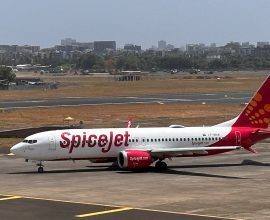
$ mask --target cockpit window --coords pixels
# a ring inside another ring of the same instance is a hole
[[[37,143],[37,140],[25,140],[27,139],[23,140],[23,143],[27,143],[32,144]]]

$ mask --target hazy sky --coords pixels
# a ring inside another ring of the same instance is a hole
[[[87,42],[98,40],[117,40],[117,47],[121,47],[126,43],[133,43],[141,45],[145,48],[153,45],[157,45],[157,41],[162,39],[178,47],[187,43],[197,43],[202,42],[208,44],[212,42],[218,43],[219,45],[229,41],[248,41],[252,42],[263,41],[270,41],[270,0],[0,0],[0,44],[23,44],[40,45],[43,47],[52,46],[60,43],[60,39],[68,37],[74,38],[78,41]]]

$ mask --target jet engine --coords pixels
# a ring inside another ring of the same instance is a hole
[[[117,159],[118,165],[121,169],[135,169],[146,168],[150,166],[150,165],[153,161],[153,159],[149,153],[145,151],[135,150],[126,150],[120,152]]]

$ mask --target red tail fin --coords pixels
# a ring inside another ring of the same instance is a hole
[[[255,94],[243,111],[236,120],[234,124],[231,126],[236,127],[252,127],[263,128],[267,128],[268,126],[270,115],[270,75],[269,75],[257,92]]]

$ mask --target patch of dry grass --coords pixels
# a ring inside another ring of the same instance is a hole
[[[221,120],[225,120],[240,112],[241,106],[233,104],[229,105],[215,104],[200,105],[202,104],[184,104],[171,103],[163,105],[157,104],[142,104],[120,105],[93,106],[73,107],[44,108],[8,110],[0,113],[1,121],[0,129],[24,127],[48,125],[64,124],[64,118],[69,116],[75,119],[75,123],[79,123],[79,121],[83,121],[85,126],[90,127],[119,127],[123,126],[123,122],[130,116],[132,116],[136,122],[148,123],[155,126],[166,125],[173,123],[181,123],[185,122],[186,126],[192,124],[199,125],[212,123],[217,123]],[[151,123],[151,121],[155,121],[156,123]]]
[[[152,77],[144,77],[144,80],[133,82],[120,82],[116,81],[111,77],[78,76],[50,77],[45,77],[44,80],[48,82],[56,81],[60,83],[59,89],[55,90],[49,90],[45,91],[41,90],[11,91],[0,91],[0,100],[29,99],[55,98],[62,97],[83,97],[106,96],[119,96],[134,95],[155,94],[168,93],[172,94],[177,93],[192,93],[209,92],[232,91],[242,91],[246,90],[254,92],[265,78],[265,76],[251,74],[249,77],[240,77],[234,76],[231,78],[224,78],[220,80],[213,79],[198,79],[194,75],[192,79],[187,79],[183,76]]]

